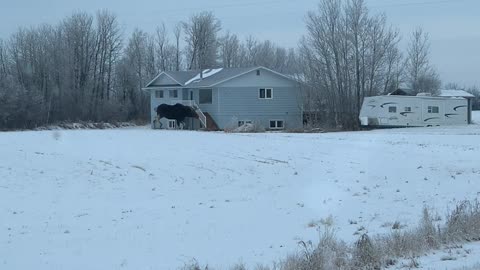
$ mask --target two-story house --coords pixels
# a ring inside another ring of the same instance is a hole
[[[206,128],[211,129],[221,129],[234,128],[247,123],[253,123],[264,126],[268,130],[298,129],[303,126],[302,100],[300,83],[290,77],[263,67],[256,67],[252,68],[228,68],[210,69],[201,71],[172,71],[162,72],[143,89],[151,93],[151,119],[152,129],[161,127],[156,121],[156,108],[162,104],[173,105],[179,103],[193,107],[199,115],[199,119],[187,119],[185,128],[190,129]],[[177,128],[175,120],[161,119],[162,127],[173,129]]]

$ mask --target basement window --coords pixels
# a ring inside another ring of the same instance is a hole
[[[213,94],[212,89],[200,89],[199,92],[199,104],[212,104],[213,102]]]
[[[162,90],[158,90],[156,91],[155,92],[155,98],[160,99],[164,98],[164,91]]]
[[[240,127],[246,124],[252,124],[253,122],[249,120],[240,120],[242,121],[238,121],[238,127]]]
[[[169,120],[168,123],[168,129],[175,129],[177,128],[177,124],[176,120]]]
[[[428,106],[428,113],[438,114],[439,112],[439,107],[437,106]]]
[[[178,90],[170,90],[169,93],[169,97],[172,98],[178,98]]]
[[[283,129],[284,129],[284,121],[282,120],[271,120],[270,123],[270,129],[278,130]]]
[[[259,90],[259,98],[262,99],[273,99],[273,89],[271,88],[262,88],[260,89]]]
[[[395,106],[390,106],[389,109],[389,113],[396,113],[397,111],[397,107]]]

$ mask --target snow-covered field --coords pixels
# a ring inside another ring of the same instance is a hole
[[[408,228],[416,225],[424,205],[431,207],[441,215],[461,200],[480,197],[480,125],[465,127],[383,130],[379,131],[323,134],[235,134],[171,131],[154,131],[146,128],[92,131],[0,132],[0,269],[175,269],[195,259],[214,268],[226,268],[240,261],[251,265],[270,262],[298,249],[298,240],[318,240],[318,233],[314,227],[322,219],[332,216],[339,237],[347,241],[356,241],[355,233],[362,225],[369,234],[391,232],[391,224],[397,221]],[[480,262],[480,249],[475,246],[465,260],[459,257],[453,265],[434,256],[423,259],[424,264],[451,267],[469,266]],[[480,113],[474,115],[480,124]]]

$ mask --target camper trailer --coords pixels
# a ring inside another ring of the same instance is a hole
[[[365,98],[360,114],[360,121],[362,126],[371,127],[422,127],[452,125],[465,125],[469,124],[468,115],[469,108],[467,99],[460,97],[436,97],[425,95],[412,96],[404,95],[387,95],[385,96],[378,96]]]

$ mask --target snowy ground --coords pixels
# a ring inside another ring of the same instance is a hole
[[[176,269],[195,258],[202,264],[223,268],[242,261],[248,264],[268,263],[298,249],[298,240],[317,240],[319,233],[313,227],[320,219],[332,216],[339,237],[348,241],[356,240],[355,232],[362,226],[371,234],[389,232],[393,222],[398,221],[407,228],[415,226],[420,217],[423,204],[432,207],[441,215],[460,200],[480,197],[480,125],[465,127],[384,130],[367,132],[320,134],[232,134],[132,129],[89,131],[0,132],[0,269]],[[432,255],[421,260],[425,268],[432,264],[443,268],[470,266],[480,262],[480,248],[474,244],[466,258],[460,256],[454,261],[445,261]],[[480,124],[480,114],[474,115]]]

